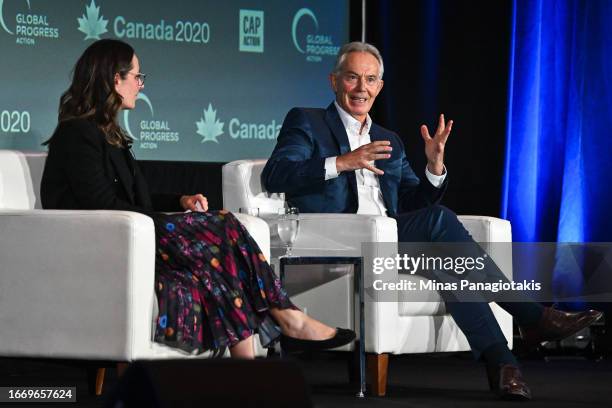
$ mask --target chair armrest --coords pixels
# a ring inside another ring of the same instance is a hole
[[[483,248],[489,255],[508,279],[512,279],[512,240],[511,225],[509,221],[494,217],[470,215],[463,215],[458,217],[461,222],[468,231],[475,241],[480,243]]]
[[[258,245],[265,257],[269,260],[270,258],[270,229],[267,223],[263,219],[245,214],[239,213],[234,213],[237,219],[242,223]]]
[[[0,211],[0,326],[11,329],[0,331],[0,355],[16,356],[99,359],[130,361],[150,346],[153,304],[155,300],[154,287],[155,238],[152,219],[142,214],[118,211],[84,211],[29,210],[25,211]]]
[[[475,241],[480,242],[512,242],[511,226],[510,222],[506,220],[494,217],[473,215],[461,215],[457,217],[463,225],[471,234]]]

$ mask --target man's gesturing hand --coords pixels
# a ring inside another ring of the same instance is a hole
[[[336,167],[338,172],[355,170],[364,168],[369,170],[378,175],[384,174],[384,172],[373,165],[375,160],[387,159],[391,157],[390,153],[392,149],[389,141],[375,141],[362,146],[352,151],[337,157],[336,162]]]
[[[427,167],[430,172],[435,175],[442,175],[444,168],[444,154],[445,144],[452,129],[453,121],[451,120],[445,123],[444,115],[440,114],[438,126],[433,137],[430,136],[426,125],[421,125],[421,134],[425,143],[425,152],[428,162]]]

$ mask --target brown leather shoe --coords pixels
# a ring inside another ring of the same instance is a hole
[[[487,372],[490,389],[498,394],[500,398],[508,400],[530,400],[532,397],[531,391],[522,377],[521,371],[517,366],[510,364],[505,364],[498,367],[492,366],[487,366]]]
[[[602,317],[603,313],[599,311],[593,310],[582,312],[566,312],[555,309],[551,307],[545,307],[540,321],[538,325],[531,327],[519,327],[520,334],[525,343],[529,347],[533,347],[543,342],[563,339],[589,326]]]

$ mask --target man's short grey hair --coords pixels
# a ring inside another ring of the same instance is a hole
[[[375,57],[379,63],[380,67],[379,74],[379,79],[382,79],[384,71],[384,66],[382,57],[378,49],[374,45],[364,42],[359,42],[357,41],[348,43],[342,46],[338,53],[334,67],[332,73],[334,75],[338,75],[342,70],[342,68],[348,54],[352,52],[365,52],[369,53]]]

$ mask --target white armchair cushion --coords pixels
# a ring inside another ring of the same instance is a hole
[[[242,223],[259,246],[268,261],[270,258],[270,232],[268,224],[263,220],[259,218],[245,214],[234,213],[237,219]]]
[[[240,207],[244,207],[259,208],[261,215],[270,214],[277,214],[277,210],[284,207],[284,194],[269,193],[263,190],[260,179],[266,160],[238,160],[224,165],[222,169],[223,185],[223,196],[224,208],[237,213]]]
[[[157,319],[154,286],[155,239],[152,219],[142,214],[118,211],[2,210],[0,216],[0,327],[6,327],[0,334],[0,355],[128,361],[146,359],[184,357],[190,354],[152,342],[152,326]],[[269,256],[269,236],[267,223],[254,217],[239,215],[266,256]],[[257,346],[258,355],[263,355],[263,349]],[[208,357],[211,353],[204,353],[197,357]]]
[[[509,222],[498,218],[482,216],[459,216],[459,219],[476,242],[480,242],[483,247],[500,268],[505,275],[511,279],[512,275],[511,242],[511,228]],[[428,302],[417,302],[411,300],[412,292],[408,291],[401,291],[398,293],[399,301],[399,312],[400,316],[410,316],[445,315],[446,311],[444,303],[438,292],[434,291],[428,292]],[[407,275],[401,275],[401,279],[418,282],[426,279],[422,277]]]
[[[0,212],[0,281],[0,326],[11,329],[2,331],[0,355],[130,360],[139,357],[150,341],[152,314],[154,298],[154,232],[152,220],[142,214],[113,211],[69,211],[31,210],[30,211]]]
[[[29,209],[34,208],[35,198],[34,188],[30,171],[25,155],[19,151],[0,150],[0,209]]]

